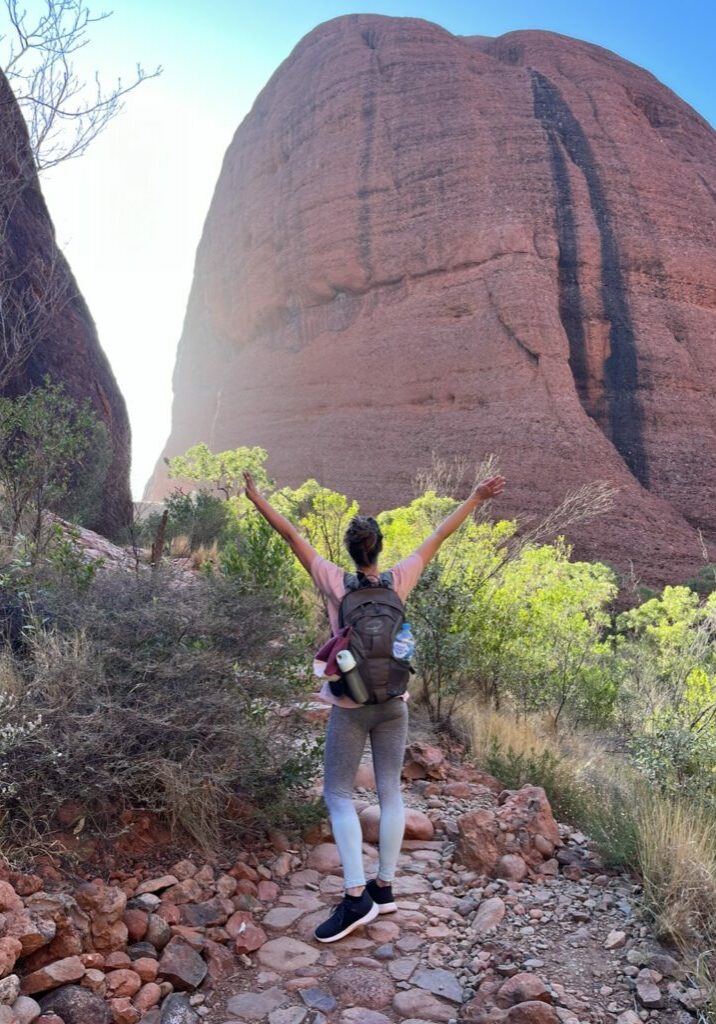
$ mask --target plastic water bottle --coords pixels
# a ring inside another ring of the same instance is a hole
[[[339,652],[336,656],[336,660],[344,679],[350,697],[358,704],[364,704],[368,703],[370,699],[370,695],[357,668],[356,662],[352,652],[346,649]]]
[[[408,661],[413,657],[415,649],[415,640],[411,630],[410,624],[406,622],[402,626],[393,643],[393,655],[396,659]]]

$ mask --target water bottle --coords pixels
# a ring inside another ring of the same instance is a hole
[[[341,671],[350,697],[358,704],[364,704],[368,703],[370,699],[370,695],[357,668],[355,659],[351,651],[346,649],[337,653],[336,657],[336,661]]]
[[[406,622],[402,626],[393,643],[393,655],[396,659],[410,661],[414,654],[415,648],[415,640],[411,630],[410,624]]]

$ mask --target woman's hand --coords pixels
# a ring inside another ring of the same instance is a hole
[[[245,483],[245,494],[248,499],[254,503],[261,496],[256,486],[255,482],[251,473],[247,471],[243,471],[243,476]]]
[[[473,490],[471,497],[476,498],[481,501],[484,501],[502,494],[505,484],[505,478],[501,475],[496,475],[480,482]]]

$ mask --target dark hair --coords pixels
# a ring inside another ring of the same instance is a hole
[[[354,516],[351,521],[344,536],[344,541],[351,557],[358,569],[362,569],[376,562],[383,546],[383,536],[376,520],[372,516]]]

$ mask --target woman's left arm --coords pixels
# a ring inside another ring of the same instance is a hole
[[[425,541],[416,549],[416,553],[420,555],[423,567],[433,558],[444,541],[455,532],[482,502],[498,496],[504,491],[505,479],[502,475],[496,475],[480,482],[474,489],[470,496],[447,517]]]
[[[251,501],[259,512],[276,531],[287,543],[307,572],[311,574],[314,561],[319,557],[317,553],[307,540],[303,537],[292,523],[271,506],[267,499],[260,494],[250,473],[244,471],[245,489],[246,497]]]

